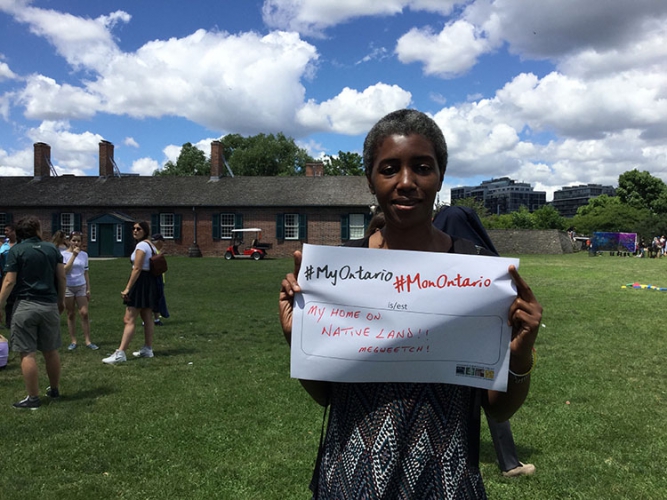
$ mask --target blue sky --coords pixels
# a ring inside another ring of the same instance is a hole
[[[121,171],[148,175],[176,158],[183,143],[192,142],[209,154],[210,142],[228,133],[254,134],[285,132],[316,157],[341,151],[361,151],[364,134],[383,115],[398,108],[411,107],[430,113],[443,129],[451,152],[441,200],[449,200],[449,188],[505,175],[551,193],[563,186],[590,183],[617,185],[618,175],[635,167],[667,180],[667,3],[663,0],[608,1],[552,0],[368,0],[255,0],[251,1],[211,0],[144,2],[117,0],[0,0],[0,175],[32,175],[33,142],[50,143],[52,161],[59,174],[98,175],[98,143],[103,139],[115,144],[115,159]]]

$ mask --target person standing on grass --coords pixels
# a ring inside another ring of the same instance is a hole
[[[124,319],[124,330],[119,348],[108,357],[101,360],[107,364],[115,364],[127,361],[125,352],[128,348],[134,335],[136,326],[136,320],[138,316],[142,317],[144,332],[144,345],[140,350],[133,353],[134,357],[154,357],[152,346],[153,342],[154,325],[152,316],[153,310],[157,309],[159,302],[157,279],[150,272],[150,258],[156,250],[150,242],[150,228],[148,222],[142,221],[133,224],[133,236],[137,243],[135,249],[131,255],[132,269],[126,288],[120,293],[126,308]]]
[[[66,294],[65,303],[67,312],[68,330],[71,342],[67,349],[71,351],[77,348],[76,331],[76,317],[77,309],[80,316],[86,347],[92,350],[97,350],[98,346],[91,342],[89,315],[88,307],[91,294],[88,263],[88,254],[81,249],[82,243],[82,232],[74,231],[69,234],[70,248],[62,252],[66,275]]]
[[[471,240],[479,249],[479,254],[498,256],[499,254],[484,227],[477,213],[471,208],[463,206],[445,206],[434,216],[433,226],[450,235]],[[486,414],[487,422],[501,473],[505,477],[517,477],[534,474],[537,468],[532,464],[519,461],[511,427],[510,421],[498,422]]]
[[[164,292],[165,278],[166,273],[165,273],[157,277],[157,281],[159,298],[159,302],[158,309],[153,311],[154,321],[154,326],[164,326],[160,318],[169,318],[170,316],[167,306]],[[151,241],[156,249],[156,253],[161,254],[164,248],[164,238],[162,234],[156,233],[151,237]]]
[[[478,465],[480,405],[498,421],[507,420],[523,403],[528,393],[534,360],[533,349],[541,319],[542,307],[514,266],[509,266],[508,273],[516,285],[517,297],[509,308],[508,319],[512,332],[507,393],[451,384],[423,383],[341,383],[301,380],[302,385],[315,401],[330,408],[329,422],[311,485],[315,497],[321,500],[339,498],[394,499],[437,499],[448,498],[485,499],[486,495]],[[428,252],[477,254],[475,245],[470,241],[450,236],[434,227],[431,221],[435,198],[442,185],[447,161],[447,149],[443,134],[435,122],[424,113],[403,109],[389,114],[376,123],[365,139],[363,157],[369,187],[385,215],[385,227],[361,240],[350,242],[350,246],[391,250],[412,250],[411,258],[429,259]],[[297,278],[301,263],[301,252],[294,253],[294,271],[283,279],[279,296],[280,323],[287,342],[291,342],[294,294],[301,292]]]
[[[7,224],[4,228],[4,232],[6,240],[0,247],[0,283],[4,276],[4,268],[9,250],[17,243],[17,239],[14,224]],[[11,324],[11,319],[13,307],[15,303],[15,291],[8,297],[4,312],[5,314],[5,324],[6,328],[10,328]]]
[[[38,369],[35,352],[39,349],[43,354],[50,385],[46,391],[47,397],[56,398],[60,397],[59,388],[61,368],[58,350],[61,344],[60,329],[60,314],[64,311],[66,280],[62,255],[54,245],[41,239],[41,226],[37,217],[29,216],[17,221],[16,232],[20,242],[10,249],[5,267],[5,275],[0,293],[0,315],[12,290],[16,290],[16,303],[11,326],[11,349],[20,353],[22,374],[28,395],[22,400],[13,404],[14,408],[37,410],[40,406]]]

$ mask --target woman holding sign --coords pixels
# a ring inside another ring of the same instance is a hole
[[[329,423],[311,486],[315,498],[423,499],[460,498],[487,498],[478,466],[480,406],[498,421],[506,420],[521,406],[528,392],[534,360],[533,349],[541,319],[542,307],[515,268],[510,266],[509,273],[516,285],[517,295],[509,310],[508,324],[512,326],[510,377],[506,393],[450,384],[387,383],[336,383],[301,380],[302,385],[317,402],[330,408]],[[447,235],[432,226],[432,207],[442,184],[447,162],[447,147],[441,130],[431,118],[416,110],[399,110],[384,117],[372,128],[365,140],[363,158],[370,190],[376,196],[386,221],[383,229],[355,242],[351,246],[392,250],[473,254],[477,253],[474,243]],[[295,252],[295,270],[282,281],[279,302],[281,324],[287,340],[291,341],[293,296],[301,290],[296,279],[301,263],[301,252]]]

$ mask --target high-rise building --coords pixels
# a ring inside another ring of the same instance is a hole
[[[561,216],[568,217],[572,217],[576,214],[579,207],[587,205],[590,199],[594,198],[603,194],[611,196],[615,196],[615,188],[612,186],[604,186],[597,184],[588,184],[584,185],[564,187],[560,190],[554,192],[554,199],[551,205],[558,210]]]
[[[482,202],[490,213],[500,215],[518,211],[521,206],[527,207],[531,212],[540,208],[546,204],[546,191],[534,191],[529,183],[518,182],[507,177],[503,177],[482,182],[479,186],[470,186],[451,188],[451,201],[472,197]]]

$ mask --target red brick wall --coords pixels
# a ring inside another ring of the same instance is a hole
[[[339,245],[343,242],[340,237],[340,218],[343,214],[367,212],[367,207],[349,208],[322,208],[312,209],[276,208],[245,208],[241,210],[216,207],[196,209],[197,223],[197,243],[203,256],[208,257],[222,257],[232,240],[222,240],[214,241],[212,237],[212,215],[223,213],[243,213],[243,227],[248,228],[258,227],[263,230],[261,242],[273,244],[268,252],[268,256],[276,258],[289,257],[305,243],[324,245]],[[88,233],[87,220],[108,213],[118,211],[137,220],[145,220],[150,224],[152,214],[163,213],[182,214],[181,240],[166,240],[165,251],[173,255],[188,255],[188,251],[194,240],[193,210],[189,209],[177,209],[165,207],[161,209],[137,207],[130,209],[117,210],[101,209],[72,209],[73,212],[81,215],[82,229],[84,236],[84,249],[87,245],[86,237]],[[276,213],[306,213],[308,225],[306,241],[276,239]],[[52,214],[71,210],[49,207],[20,212],[7,207],[2,210],[12,213],[14,223],[26,215],[36,215],[42,222],[43,239],[51,240]],[[151,233],[159,232],[159,228],[151,228]]]

